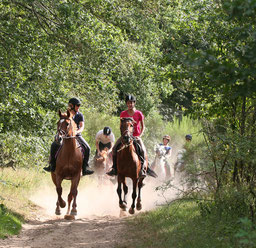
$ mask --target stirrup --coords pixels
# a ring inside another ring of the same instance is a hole
[[[139,178],[145,178],[146,177],[146,173],[143,168],[139,173]]]
[[[43,168],[45,171],[50,172],[51,172],[51,165],[48,166]]]
[[[113,168],[108,172],[106,173],[107,175],[112,176],[116,176],[117,175],[117,171]]]
[[[95,172],[87,169],[86,169],[82,171],[82,175],[85,176],[86,175],[90,175],[94,173]]]

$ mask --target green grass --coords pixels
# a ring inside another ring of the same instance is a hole
[[[54,189],[56,189],[51,179],[50,173],[45,173],[41,168],[40,172],[37,168],[26,169],[28,168],[17,168],[14,172],[14,170],[10,168],[6,168],[0,171],[0,239],[9,236],[18,234],[21,229],[23,223],[32,219],[34,219],[41,210],[41,208],[33,203],[30,199],[32,195],[33,195],[37,192],[39,188],[45,185],[50,185]],[[62,186],[64,191],[65,190],[70,188],[70,181],[64,179]],[[80,185],[86,184],[90,178],[86,178],[81,181]]]
[[[209,248],[226,248],[233,247],[231,248],[239,247],[238,241],[235,237],[235,235],[239,229],[238,220],[234,219],[222,218],[215,216],[202,217],[200,213],[199,208],[195,201],[186,201],[173,204],[168,207],[163,207],[151,212],[148,212],[137,216],[130,221],[129,222],[130,231],[129,233],[131,240],[133,240],[129,247],[142,248],[160,247],[163,248]]]
[[[32,214],[37,208],[29,199],[29,196],[32,191],[37,188],[38,184],[44,180],[44,175],[36,170],[34,169],[30,169],[20,168],[15,171],[10,168],[6,168],[0,171],[0,231],[0,238],[4,238],[9,236],[18,234],[22,228],[22,224],[27,220],[30,219]]]
[[[0,238],[5,238],[12,235],[17,235],[20,231],[24,222],[24,218],[20,215],[9,210],[2,204],[0,204]]]

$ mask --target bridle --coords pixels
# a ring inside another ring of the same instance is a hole
[[[59,124],[62,124],[64,121],[69,120],[68,129],[67,131],[66,131],[62,129],[61,130],[61,125],[58,126],[57,134],[63,139],[67,139],[76,138],[76,136],[69,136],[70,131],[72,131],[73,130],[72,121],[70,118],[62,118],[59,120]]]
[[[135,139],[132,134],[134,132],[129,130],[129,126],[128,126],[124,129],[123,125],[121,125],[121,138],[122,136],[121,143],[122,145],[120,149],[117,150],[117,152],[118,152],[132,145],[133,144],[133,140]],[[130,120],[121,120],[123,121],[130,122]],[[128,142],[123,142],[126,141]]]

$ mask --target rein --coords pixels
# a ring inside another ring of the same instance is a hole
[[[132,141],[130,144],[123,144],[122,142],[123,146],[119,149],[116,151],[119,152],[124,149],[132,145]]]
[[[134,142],[134,138],[132,135],[131,136],[129,131],[127,127],[123,132],[122,129],[124,128],[121,127],[122,138],[125,134],[129,134],[128,135]],[[122,145],[124,145],[119,149],[116,151],[119,152],[124,149],[132,145],[134,143],[132,142],[128,143],[130,144],[124,144],[122,141]]]
[[[76,136],[64,136],[61,138],[66,139],[76,138]]]

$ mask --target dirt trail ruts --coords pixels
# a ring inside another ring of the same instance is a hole
[[[126,235],[127,224],[125,218],[120,218],[109,216],[105,216],[101,217],[94,217],[77,219],[72,221],[68,221],[62,218],[58,219],[42,221],[32,221],[24,225],[21,233],[17,236],[4,240],[0,240],[0,247],[11,248],[54,248],[70,247],[97,248],[125,248],[132,247],[128,245],[129,241]]]

